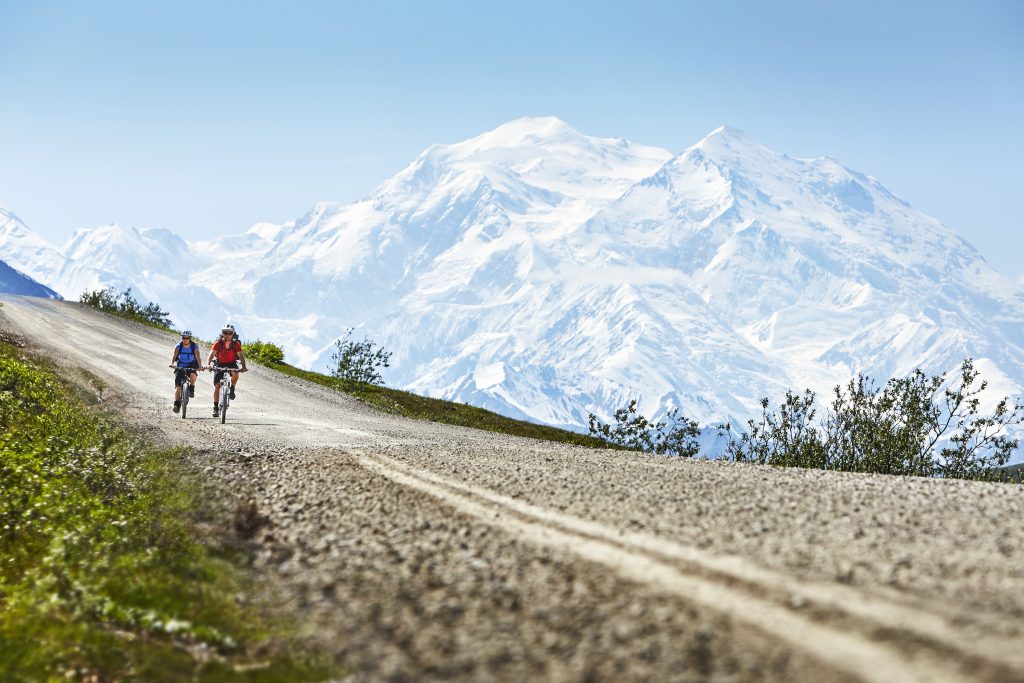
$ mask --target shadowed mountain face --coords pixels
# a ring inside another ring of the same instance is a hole
[[[202,330],[233,319],[247,335],[281,342],[290,360],[306,366],[324,366],[334,340],[351,325],[394,352],[388,383],[555,425],[582,428],[590,411],[606,417],[636,396],[649,417],[675,405],[702,423],[749,418],[759,412],[758,399],[808,387],[824,392],[859,371],[882,379],[921,367],[931,372],[949,371],[971,355],[996,394],[1019,393],[1024,385],[1024,299],[1020,287],[993,271],[970,245],[935,220],[914,209],[875,180],[829,159],[794,159],[767,149],[733,128],[723,127],[678,154],[625,141],[587,137],[556,118],[521,119],[459,144],[433,146],[363,200],[349,205],[321,203],[293,223],[256,226],[244,234],[190,245],[167,231],[108,227],[77,233],[63,251],[44,252],[24,270],[70,297],[101,283],[130,287],[167,308],[178,323]]]
[[[4,262],[0,260],[0,292],[29,296],[60,299],[62,297],[51,289],[39,283],[30,277],[13,268]]]

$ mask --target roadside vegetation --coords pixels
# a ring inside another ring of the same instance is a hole
[[[12,682],[54,680],[115,681],[262,681],[325,680],[332,672],[284,635],[285,625],[269,617],[269,607],[242,597],[253,593],[240,565],[241,551],[228,545],[230,522],[197,518],[204,506],[181,467],[179,453],[154,451],[87,405],[45,365],[9,343],[0,341],[0,680]]]
[[[678,408],[670,409],[663,420],[659,422],[652,422],[638,412],[636,400],[632,400],[627,407],[617,410],[614,415],[615,424],[601,422],[594,414],[589,414],[589,428],[592,435],[606,442],[627,449],[672,456],[691,457],[698,455],[700,448],[699,440],[700,428],[698,423],[683,416]]]
[[[748,421],[745,429],[738,430],[727,424],[716,428],[725,441],[725,457],[734,461],[807,468],[913,476],[990,480],[1019,480],[1019,475],[1003,468],[1020,443],[1006,434],[1006,428],[1024,423],[1024,406],[1003,398],[988,415],[981,411],[981,395],[988,387],[971,359],[966,359],[952,380],[944,374],[929,376],[919,369],[907,377],[891,379],[881,386],[862,374],[844,386],[835,386],[832,401],[820,416],[814,392],[808,390],[801,394],[788,392],[778,408],[771,408],[769,398],[761,399],[762,418]],[[635,401],[615,414],[616,425],[605,424],[591,414],[590,433],[628,449],[687,456],[697,455],[699,426],[671,411],[667,420],[653,424],[637,413]]]
[[[80,295],[79,302],[107,313],[138,322],[160,329],[170,331],[172,322],[168,316],[168,312],[161,309],[158,304],[150,302],[143,304],[134,298],[130,287],[118,293],[113,287],[100,290],[86,291]]]
[[[362,369],[362,376],[380,378],[376,370],[390,354],[383,352],[372,342],[357,342],[369,354],[367,359],[344,353],[346,341],[351,341],[348,333],[336,346],[334,374],[325,374],[301,369],[284,362],[284,355],[280,347],[270,342],[258,341],[245,344],[246,357],[284,374],[299,378],[348,394],[382,411],[415,419],[420,419],[525,437],[591,447],[610,447],[608,443],[595,437],[506,417],[488,410],[460,403],[430,398],[386,387],[379,384],[350,378],[354,371],[346,363]]]

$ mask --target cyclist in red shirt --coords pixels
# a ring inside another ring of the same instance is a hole
[[[242,344],[236,337],[233,325],[227,324],[222,327],[220,338],[213,345],[207,361],[207,366],[212,366],[215,356],[217,366],[229,369],[231,375],[230,398],[234,400],[239,373],[247,371]],[[213,379],[214,388],[213,399],[213,417],[219,417],[219,407],[218,402],[220,385],[223,380],[224,370],[216,370]]]

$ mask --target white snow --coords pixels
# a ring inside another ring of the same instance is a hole
[[[384,376],[389,384],[497,410],[510,415],[580,429],[591,411],[605,418],[635,397],[650,415],[676,406],[703,424],[754,417],[760,398],[808,387],[823,393],[860,371],[882,380],[921,367],[930,373],[954,370],[965,356],[975,356],[999,393],[1020,394],[1024,384],[1024,284],[1000,276],[964,240],[869,177],[828,158],[797,159],[769,150],[733,128],[721,127],[679,154],[618,139],[589,138],[555,117],[522,118],[460,143],[433,146],[358,203],[322,203],[287,225],[258,224],[244,234],[187,244],[168,231],[106,227],[77,233],[61,251],[52,248],[0,213],[0,260],[13,248],[24,262],[15,266],[70,298],[99,283],[133,287],[201,335],[230,319],[239,321],[247,335],[281,343],[289,360],[308,367],[326,367],[335,338],[353,326],[395,354]]]

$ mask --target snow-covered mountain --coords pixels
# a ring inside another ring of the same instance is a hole
[[[56,282],[58,274],[67,261],[60,251],[30,231],[28,227],[10,209],[0,206],[0,259],[15,269],[42,283],[51,284]]]
[[[279,341],[293,363],[323,367],[336,338],[351,325],[394,352],[388,383],[550,424],[582,428],[590,411],[606,417],[634,397],[649,417],[675,405],[703,423],[754,416],[761,396],[777,397],[788,388],[826,391],[859,371],[883,379],[921,367],[932,372],[953,370],[965,356],[973,356],[996,394],[1019,394],[1024,386],[1024,287],[997,274],[967,242],[872,179],[829,158],[794,159],[761,146],[740,132],[724,126],[678,154],[617,139],[589,138],[556,118],[522,118],[459,144],[433,146],[364,199],[349,205],[322,203],[291,224],[255,226],[242,235],[189,244],[164,231],[109,227],[77,232],[63,250],[32,250],[26,236],[0,237],[0,259],[12,242],[31,263],[21,268],[71,298],[102,283],[129,287],[158,302],[181,324],[211,331],[229,318],[248,336]]]

